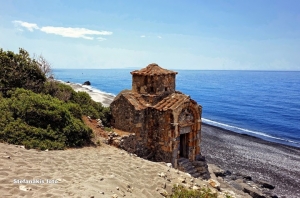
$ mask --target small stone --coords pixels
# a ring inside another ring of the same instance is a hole
[[[170,168],[172,168],[172,164],[171,163],[167,163],[167,166]]]
[[[209,179],[208,182],[211,186],[217,189],[220,189],[220,183],[217,181],[213,179]]]
[[[104,192],[100,192],[100,194],[104,194]]]
[[[191,180],[190,178],[190,182],[193,182],[194,181],[193,177]]]
[[[118,195],[117,194],[113,194],[112,197],[113,198],[118,198]]]
[[[100,178],[100,181],[103,181],[104,179],[105,178]]]
[[[185,174],[189,177],[190,177],[192,176],[188,173]]]
[[[182,177],[179,177],[178,179],[180,183],[186,183],[186,179]]]
[[[200,188],[194,185],[192,188],[194,190],[199,190]]]
[[[119,187],[116,187],[117,190],[119,190]]]
[[[127,192],[128,192],[132,193],[132,189],[128,188],[127,187]]]
[[[162,172],[157,175],[164,178],[165,176],[166,178],[166,174]]]
[[[167,197],[168,195],[167,191],[163,189],[162,188],[159,192],[162,196]]]

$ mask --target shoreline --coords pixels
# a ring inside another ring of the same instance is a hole
[[[217,126],[209,124],[202,122],[201,125],[204,126],[210,127],[219,130],[225,131],[229,133],[234,133],[235,135],[251,139],[251,141],[259,141],[260,143],[275,146],[280,146],[287,147],[291,149],[296,149],[300,151],[300,147],[299,147],[292,145],[285,144],[267,139],[268,138],[264,139],[265,138],[255,136],[250,134],[244,133],[235,132],[235,131],[227,129]]]
[[[223,169],[231,171],[231,172],[240,173],[251,176],[254,180],[263,180],[275,185],[275,188],[273,192],[279,196],[295,197],[300,197],[300,188],[296,185],[300,183],[300,148],[293,146],[269,141],[252,135],[239,133],[213,125],[207,124],[202,122],[201,137],[201,153],[206,157],[208,164],[214,164]],[[93,92],[89,89],[77,84],[71,83],[67,83],[76,91],[86,91],[93,99],[97,98],[99,102],[104,101],[107,106],[111,103],[115,96],[98,92]]]
[[[224,129],[206,124],[202,124],[201,137],[202,135],[201,144],[201,153],[205,156],[208,163],[217,165],[219,167],[225,170],[250,176],[255,180],[260,180],[267,181],[275,186],[274,193],[279,196],[295,197],[300,197],[300,190],[299,186],[300,180],[300,148],[267,141],[253,136],[240,134]]]
[[[65,82],[61,80],[55,80],[57,81],[64,84],[71,86],[76,92],[80,91],[88,93],[95,102],[101,102],[104,107],[108,107],[115,97],[114,95],[107,93],[98,91],[94,91],[94,90],[91,86],[79,84],[80,83]]]

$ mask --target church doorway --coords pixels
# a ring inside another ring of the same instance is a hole
[[[188,139],[188,135],[187,133],[185,134],[180,134],[180,157],[188,158],[188,143],[187,145]]]

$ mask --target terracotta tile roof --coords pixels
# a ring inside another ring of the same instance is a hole
[[[141,95],[134,93],[130,92],[126,92],[122,94],[135,108],[137,110],[139,110],[144,109],[148,107],[147,102],[143,99]]]
[[[173,110],[180,106],[183,102],[191,100],[190,97],[190,96],[183,94],[180,92],[176,92],[166,97],[155,105],[153,106],[143,99],[143,98],[140,94],[131,92],[130,90],[127,90],[122,92],[117,96],[118,98],[122,95],[123,96],[134,106],[135,110],[142,110],[147,108],[150,107],[154,108],[160,111],[165,111],[169,109]]]
[[[161,110],[165,111],[169,109],[175,109],[187,100],[190,100],[190,96],[180,93],[173,93],[165,98],[154,106],[153,107],[159,110]]]
[[[132,75],[136,74],[137,75],[160,75],[173,74],[177,74],[177,72],[161,68],[160,66],[154,63],[150,64],[146,67],[140,70],[135,70],[131,72]]]

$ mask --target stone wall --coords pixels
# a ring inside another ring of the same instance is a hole
[[[175,92],[175,74],[154,75],[149,76],[145,75],[143,75],[133,74],[132,79],[132,91],[141,94],[160,95],[164,93],[170,94]]]
[[[120,95],[117,101],[113,101],[111,104],[111,111],[113,119],[112,121],[112,125],[113,127],[124,131],[133,132],[135,131],[136,125],[138,121],[138,119],[141,119],[142,118],[136,115],[140,112],[136,112],[134,108],[129,102],[123,95]],[[139,121],[142,122],[142,120]]]

